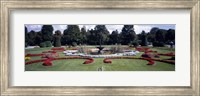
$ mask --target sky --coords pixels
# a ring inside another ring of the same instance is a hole
[[[175,24],[135,24],[134,27],[134,29],[136,33],[137,34],[141,33],[144,29],[145,32],[148,32],[152,29],[150,28],[157,27],[160,29],[167,29],[165,30],[171,29],[175,29]],[[118,30],[118,32],[122,32],[121,31],[123,27],[123,25],[106,25],[106,27],[110,33],[113,31]],[[27,28],[29,33],[31,30],[37,31],[36,32],[41,30],[42,25],[30,24],[28,24],[24,26],[28,27]],[[53,25],[54,31],[55,32],[56,30],[60,30],[62,33],[67,27],[67,25],[60,25],[56,24],[58,25]],[[97,25],[79,25],[79,28],[83,28],[81,27],[85,26],[86,30],[91,29],[95,29],[93,28]]]

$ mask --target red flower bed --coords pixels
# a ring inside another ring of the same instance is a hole
[[[24,64],[26,65],[34,63],[42,62],[46,60],[47,59],[43,59],[41,60],[35,60],[27,62]]]
[[[155,63],[153,60],[149,60],[148,64],[146,65],[154,65]]]
[[[150,50],[146,50],[145,53],[157,53],[157,51],[155,51],[148,49]]]
[[[142,52],[148,51],[150,48],[147,48],[137,47],[136,50]]]
[[[65,60],[65,59],[88,59],[86,60],[87,62],[86,63],[89,64],[90,61],[92,63],[94,60],[93,58],[85,58],[85,57],[80,57],[80,56],[79,57],[77,56],[76,57],[63,57],[63,58],[48,58],[49,59],[33,60],[25,63],[26,66],[27,64],[38,63],[38,62],[43,62],[46,61],[48,63],[49,61],[52,61],[52,60]],[[46,61],[46,60],[49,60],[49,61]],[[87,61],[88,60],[88,61]]]
[[[66,50],[64,49],[66,48],[60,47],[58,48],[53,48],[50,50],[62,51]]]
[[[141,57],[148,58],[159,58],[159,55],[158,54],[150,53],[145,53],[141,55]]]
[[[52,66],[53,65],[51,61],[51,59],[48,59],[43,62],[43,66]]]
[[[86,60],[83,64],[89,64],[95,61],[94,60],[93,58],[90,58]]]
[[[147,66],[148,65],[154,65],[155,64],[154,59],[148,58],[140,58],[143,60],[147,60],[148,62]]]
[[[153,59],[150,58],[140,58],[140,59],[149,61]]]
[[[157,55],[169,56],[175,56],[175,53],[171,52],[169,53],[165,53],[163,54],[161,53]]]
[[[106,58],[102,61],[105,63],[112,63],[111,59],[107,58]]]
[[[25,55],[30,57],[33,56],[43,56],[45,54],[42,53],[40,54],[27,54]]]

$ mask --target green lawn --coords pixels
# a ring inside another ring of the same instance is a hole
[[[175,65],[170,64],[161,62],[156,62],[156,64],[152,66],[148,65],[145,64],[149,63],[145,60],[133,59],[112,59],[112,63],[110,64],[103,63],[103,59],[105,58],[94,58],[94,62],[90,64],[84,64],[82,63],[86,60],[82,59],[76,59],[58,60],[52,61],[53,65],[54,66],[43,66],[42,63],[34,63],[29,65],[25,65],[25,71],[97,71],[98,68],[103,68],[105,72],[106,71],[175,71]],[[46,50],[50,50],[52,48],[36,48],[34,49],[26,49],[26,54],[31,53],[41,53],[41,52]],[[152,50],[164,53],[168,52],[172,52],[176,51],[174,49],[164,48],[151,48]],[[39,57],[31,57],[31,60],[36,60],[41,59],[40,55]],[[166,56],[162,56],[159,58],[166,59],[171,58]],[[65,57],[65,55],[60,52],[59,51],[60,57]],[[140,57],[142,53],[138,53],[136,57]]]

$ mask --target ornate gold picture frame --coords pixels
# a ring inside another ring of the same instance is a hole
[[[199,31],[200,33],[200,1],[198,0],[153,0],[155,1],[149,0],[109,0],[110,1],[104,0],[46,0],[0,0],[0,11],[1,9],[0,18],[1,23],[0,32],[0,39],[1,43],[0,48],[0,78],[0,83],[1,95],[20,95],[18,96],[27,95],[57,95],[55,96],[62,95],[106,95],[104,96],[111,95],[175,95],[200,96],[200,62],[199,58],[200,54],[199,50],[200,46],[199,47],[200,36]],[[97,86],[93,87],[86,87],[82,86],[76,87],[54,87],[56,86],[47,87],[43,86],[37,87],[25,86],[27,87],[17,86],[10,86],[9,82],[10,78],[10,65],[11,61],[10,56],[10,49],[9,44],[11,44],[9,35],[10,29],[9,22],[10,22],[9,18],[11,10],[19,10],[21,9],[46,9],[50,10],[59,9],[190,9],[190,13],[191,38],[190,43],[191,43],[190,47],[191,59],[191,73],[190,78],[191,82],[191,86],[187,87],[175,87],[177,86],[169,87],[155,87],[157,86],[147,87],[126,87],[122,86],[112,87],[114,86],[101,87]]]

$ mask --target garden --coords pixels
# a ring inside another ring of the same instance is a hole
[[[103,55],[106,57],[91,57],[99,50],[93,51],[96,49],[95,46],[82,46],[69,48],[67,47],[56,47],[54,48],[50,47],[44,48],[40,48],[26,49],[25,52],[25,71],[175,71],[175,56],[174,52],[175,50],[170,48],[164,47],[140,47],[134,48],[126,46],[114,46],[106,46],[105,44],[105,49],[103,54],[99,56]],[[125,50],[133,50],[138,54],[132,55],[133,54],[128,55],[122,53],[127,53],[127,51],[123,52]],[[117,53],[119,50],[116,51],[117,48],[122,50],[121,54],[119,53],[116,55],[109,55],[114,49]],[[64,53],[67,51],[71,51],[73,55],[71,55]],[[89,54],[92,56],[86,55],[84,54]]]
[[[86,25],[81,28],[78,28],[82,25],[66,25],[66,29],[62,30],[55,30],[56,26],[62,26],[60,25],[36,25],[41,27],[37,33],[33,30],[30,31],[30,28],[34,28],[35,25],[26,25],[25,27],[25,71],[175,71],[175,29],[161,29],[157,27],[153,27],[147,32],[144,31],[135,33],[134,26],[135,25]],[[121,31],[113,29],[113,31],[108,30],[108,26],[112,26],[112,28],[117,28],[117,26],[121,26]],[[94,28],[86,30],[86,26],[95,26]],[[169,25],[155,25],[161,27],[165,26],[168,28]],[[169,26],[174,26],[173,24]],[[28,29],[26,26],[29,26]],[[146,26],[148,25],[141,25]],[[138,25],[136,26],[142,26]]]

